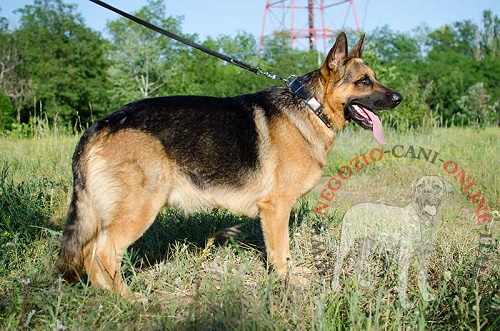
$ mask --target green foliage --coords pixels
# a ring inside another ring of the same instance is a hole
[[[18,10],[21,15],[20,28],[12,33],[23,57],[25,69],[33,84],[33,93],[43,106],[43,109],[38,109],[38,114],[42,111],[46,113],[49,119],[53,120],[59,116],[63,122],[76,122],[78,116],[85,122],[90,120],[93,112],[97,116],[102,116],[106,111],[106,97],[105,93],[106,71],[108,64],[105,58],[105,45],[98,33],[92,31],[86,26],[82,17],[76,10],[75,5],[66,4],[61,0],[35,0],[32,5],[28,5]],[[25,104],[23,108],[22,118],[26,121],[32,104]]]
[[[12,31],[8,30],[7,21],[0,18],[0,87],[10,99],[14,107],[10,114],[2,123],[14,123],[17,130],[32,117],[41,115],[52,123],[81,128],[87,127],[93,120],[133,100],[163,95],[198,94],[217,96],[228,96],[256,91],[279,83],[250,73],[138,25],[124,18],[118,18],[107,24],[107,39],[88,28],[74,5],[67,4],[60,0],[37,0],[18,10],[21,15],[20,27]],[[367,35],[365,61],[374,68],[380,81],[404,94],[404,101],[396,110],[384,115],[385,121],[398,128],[405,128],[436,123],[433,118],[440,118],[439,125],[468,125],[472,123],[495,124],[495,110],[489,111],[474,109],[478,104],[472,101],[469,88],[481,83],[492,108],[500,99],[498,80],[500,72],[500,19],[491,11],[484,11],[482,25],[468,20],[456,22],[433,30],[425,26],[420,26],[410,32],[393,31],[389,26],[382,26]],[[323,62],[325,56],[314,51],[304,51],[290,48],[288,33],[280,32],[266,38],[259,57],[256,37],[240,31],[236,36],[219,35],[200,41],[197,35],[185,36],[205,46],[283,77],[303,74],[315,69]],[[169,31],[182,35],[182,17],[170,17],[162,0],[151,0],[134,14]],[[353,34],[349,36],[351,42],[358,37]],[[9,114],[5,109],[2,116]]]
[[[461,22],[456,22],[451,25],[447,25],[432,32],[428,36],[428,45],[432,47],[433,50],[441,52],[459,53],[471,57],[478,56],[479,41],[477,40],[478,30],[478,26],[469,20]]]
[[[401,129],[414,128],[422,126],[435,126],[438,122],[426,101],[429,97],[434,89],[433,82],[429,82],[425,86],[421,87],[417,76],[414,76],[409,79],[394,85],[399,85],[399,87],[395,87],[404,97],[404,102],[394,110],[383,112],[382,117],[384,123],[388,123],[391,127],[395,127]]]
[[[490,9],[483,12],[483,23],[484,29],[481,37],[480,44],[483,58],[500,58],[500,19],[497,15],[493,15],[493,13]]]
[[[8,22],[7,18],[0,16],[0,34],[3,34],[7,32],[8,28]],[[0,6],[0,10],[1,12],[1,8]]]
[[[289,35],[284,32],[278,32],[271,38],[267,38],[264,43],[264,50],[261,62],[266,65],[266,69],[285,78],[291,75],[301,75],[316,69],[323,63],[325,55],[321,55],[317,52],[313,50],[306,51],[294,49],[291,48],[289,41]]]
[[[199,94],[216,96],[221,97],[252,92],[263,88],[270,82],[249,72],[224,62],[197,50],[185,50],[180,57],[180,66],[178,71],[173,74],[173,82],[168,87],[165,94]],[[201,44],[206,47],[219,51],[239,59],[238,51],[241,52],[242,60],[251,64],[256,65],[256,42],[253,36],[245,33],[239,33],[235,39],[228,36],[222,35],[215,38],[209,37]]]
[[[26,70],[27,63],[20,49],[21,48],[16,37],[12,34],[5,31],[0,34],[0,89],[9,97],[13,104],[15,111],[10,114],[10,120],[5,120],[5,123],[21,122],[21,109],[32,96],[32,82]]]
[[[363,55],[365,63],[371,66],[377,74],[381,83],[396,90],[404,96],[404,101],[396,109],[381,112],[381,118],[384,124],[393,127],[404,130],[405,129],[423,126],[435,125],[436,120],[427,101],[432,93],[434,86],[432,81],[425,83],[423,87],[417,75],[408,76],[397,69],[396,65],[388,63],[379,57],[377,52],[373,48],[371,43],[367,48]]]
[[[500,77],[500,56],[495,57],[487,57],[475,63],[472,69],[476,71],[477,75],[478,81],[483,83],[486,89],[491,96],[493,100],[500,100],[500,89],[498,83],[498,77]]]
[[[9,97],[5,94],[3,90],[0,89],[0,130],[10,129],[11,127],[12,122],[13,118],[13,106],[11,101]]]
[[[497,50],[500,39],[500,20],[489,11],[485,11],[482,28],[470,21],[456,22],[431,31],[424,26],[414,30],[411,34],[392,31],[388,26],[376,30],[368,39],[368,48],[376,52],[377,75],[384,77],[377,71],[386,66],[394,67],[395,79],[385,79],[390,86],[402,93],[405,98],[399,107],[384,116],[399,127],[432,124],[436,123],[435,119],[439,118],[438,125],[467,125],[475,123],[495,124],[495,104],[500,101],[500,91],[496,79],[500,74],[500,62],[498,61]],[[491,99],[487,101],[493,109],[489,112],[482,109],[470,109],[480,105],[476,102],[460,101],[471,92],[467,90],[481,82],[485,93]]]
[[[409,64],[420,58],[420,47],[417,40],[409,34],[405,33],[394,32],[389,26],[385,25],[374,30],[370,35],[367,41],[367,45],[379,55],[382,62],[390,64],[397,62],[399,64]]]

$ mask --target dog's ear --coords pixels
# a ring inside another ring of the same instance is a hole
[[[338,68],[344,65],[345,60],[347,56],[347,38],[344,32],[340,32],[338,36],[334,45],[329,52],[324,64],[321,69],[323,76],[328,76],[331,71],[338,70]]]
[[[415,195],[417,185],[417,181],[418,182],[420,178],[417,178],[413,180],[410,186],[411,196],[414,197]]]
[[[452,193],[454,189],[452,185],[448,182],[441,178],[440,178],[444,187],[445,195],[447,197],[451,196]]]
[[[354,47],[349,53],[348,58],[362,58],[362,52],[363,54],[365,36],[366,35],[362,34],[360,39]]]

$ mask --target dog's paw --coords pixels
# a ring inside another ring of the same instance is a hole
[[[358,283],[361,287],[366,288],[370,287],[372,283],[371,282],[370,280],[363,278],[359,277],[361,278],[358,278]]]
[[[400,304],[403,309],[407,310],[413,307],[413,305],[411,301],[407,298],[400,298]]]
[[[435,295],[432,294],[428,292],[424,292],[426,293],[422,293],[422,299],[427,302],[432,301],[434,301],[436,299]]]
[[[137,304],[141,304],[144,306],[146,306],[148,304],[149,300],[146,295],[147,294],[136,292],[130,292],[126,299],[127,300],[132,303]]]
[[[309,285],[312,274],[312,270],[306,267],[296,267],[294,268],[293,268],[289,275],[289,284],[296,286],[296,285],[303,286]]]

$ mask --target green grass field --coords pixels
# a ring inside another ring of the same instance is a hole
[[[353,170],[354,159],[369,156],[371,151],[379,147],[369,132],[352,129],[340,133],[321,182],[312,192],[298,201],[290,219],[294,263],[313,270],[308,286],[292,286],[267,270],[259,221],[233,215],[224,211],[213,210],[187,217],[175,210],[165,208],[149,231],[128,250],[123,266],[123,272],[131,289],[141,299],[134,301],[120,299],[111,293],[87,287],[85,278],[78,284],[69,286],[60,280],[55,268],[59,243],[71,192],[71,159],[78,137],[48,132],[29,138],[0,137],[0,328],[7,330],[426,330],[500,330],[500,217],[496,216],[500,208],[500,129],[496,128],[425,128],[403,132],[387,131],[385,153],[358,171]],[[369,201],[401,206],[410,202],[410,182],[423,175],[438,175],[454,186],[453,193],[444,206],[437,243],[429,262],[429,283],[436,300],[428,302],[422,300],[418,290],[415,263],[410,269],[408,292],[414,307],[402,309],[397,294],[397,264],[388,259],[375,260],[370,265],[376,281],[372,287],[360,287],[349,263],[344,266],[341,292],[332,292],[331,279],[343,214],[354,203]],[[482,214],[488,212],[493,221],[487,226],[477,226],[476,212],[479,202],[468,197],[457,173],[461,170],[475,182],[474,192],[480,191],[484,199]],[[342,186],[321,211],[324,215],[314,212],[325,199],[320,197],[330,178],[351,167],[352,174],[342,182]],[[417,153],[422,149],[437,156],[434,163]]]

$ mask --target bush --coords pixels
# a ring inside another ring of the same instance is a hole
[[[498,101],[492,102],[490,95],[487,92],[483,83],[481,82],[473,85],[468,89],[468,93],[460,98],[457,102],[459,109],[457,116],[457,119],[462,121],[464,125],[473,125],[475,124],[480,126],[493,125],[497,124],[500,119],[500,104]]]
[[[437,120],[433,114],[427,101],[433,90],[434,86],[433,81],[429,82],[422,86],[420,85],[418,76],[412,76],[409,80],[405,80],[399,87],[395,84],[390,86],[402,94],[404,99],[398,107],[390,111],[382,113],[382,118],[392,127],[403,129],[413,128],[423,126],[433,126],[436,124]]]

